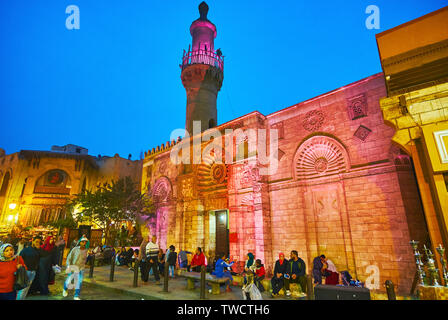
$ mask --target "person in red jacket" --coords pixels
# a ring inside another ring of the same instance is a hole
[[[26,267],[24,262],[21,256],[14,256],[14,249],[12,245],[7,243],[0,246],[0,300],[16,300],[17,293],[14,289],[15,277],[15,273],[18,268],[22,266]]]
[[[191,264],[187,267],[188,271],[193,270],[191,271],[200,272],[201,270],[201,266],[206,266],[205,257],[200,247],[198,247],[192,259]]]
[[[254,282],[259,290],[261,292],[265,291],[264,287],[261,282],[265,277],[265,269],[260,259],[256,259],[255,264],[256,268],[255,273]]]

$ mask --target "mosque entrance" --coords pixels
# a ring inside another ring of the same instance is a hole
[[[216,254],[224,253],[227,257],[229,254],[229,227],[228,210],[218,210],[220,211],[215,211],[216,223]]]

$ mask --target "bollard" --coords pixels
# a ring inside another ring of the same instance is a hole
[[[93,255],[91,260],[89,274],[89,278],[93,278],[94,267],[95,259],[95,255]]]
[[[413,282],[411,288],[410,295],[413,296],[415,291],[416,290],[419,278],[419,276],[418,271],[416,271]]]
[[[163,292],[170,292],[168,291],[169,269],[168,262],[165,262],[164,271],[164,283]]]
[[[111,259],[111,266],[110,273],[110,277],[109,281],[112,282],[114,281],[114,277],[115,261],[115,254],[114,254]]]
[[[139,265],[139,261],[140,260],[136,259],[134,267],[134,272],[133,287],[137,287],[138,285],[138,275]]]
[[[387,292],[388,300],[396,300],[395,290],[394,289],[394,285],[392,281],[390,280],[386,280],[385,283],[386,290]]]
[[[200,290],[200,299],[205,299],[205,294],[206,280],[205,282],[206,274],[206,269],[204,265],[202,265],[201,268],[201,273]]]
[[[314,300],[313,283],[313,277],[311,275],[307,275],[307,300]]]

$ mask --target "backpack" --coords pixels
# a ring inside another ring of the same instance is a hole
[[[24,266],[22,266],[18,268],[15,273],[15,282],[13,287],[15,291],[18,291],[23,289],[29,286],[31,284],[30,283],[27,272]],[[18,262],[19,261],[17,257],[17,264]]]

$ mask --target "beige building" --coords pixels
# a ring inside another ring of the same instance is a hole
[[[392,127],[396,131],[391,140],[410,156],[413,161],[432,247],[431,251],[436,252],[435,247],[439,245],[448,246],[448,84],[448,6],[377,35],[377,42],[382,66],[386,82],[387,96],[380,100],[380,104],[385,123]]]
[[[6,155],[4,150],[0,150],[0,219],[2,227],[8,227],[15,223],[19,223],[23,226],[38,226],[45,222],[58,220],[65,217],[66,213],[64,208],[67,201],[82,190],[95,188],[100,183],[109,182],[128,176],[132,178],[136,183],[140,185],[141,167],[142,160],[133,160],[122,158],[117,153],[114,157],[102,156],[97,157],[89,155],[87,149],[73,145],[67,145],[62,147],[53,146],[51,151],[42,151],[22,150],[16,153]]]

